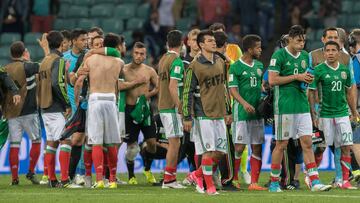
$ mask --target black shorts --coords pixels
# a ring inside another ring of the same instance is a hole
[[[152,115],[150,116],[151,118],[151,122],[150,126],[144,126],[141,124],[136,124],[130,114],[133,110],[135,107],[135,105],[126,105],[125,110],[125,120],[126,136],[124,139],[125,142],[129,144],[133,143],[138,142],[138,139],[140,131],[143,133],[144,138],[145,142],[148,139],[152,138],[156,138],[156,129],[154,121]]]

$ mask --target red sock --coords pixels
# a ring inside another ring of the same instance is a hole
[[[213,159],[209,158],[203,158],[202,161],[202,169],[205,182],[208,188],[214,187],[213,178],[212,180],[212,175]]]
[[[106,148],[103,148],[103,157],[104,155],[103,162],[103,174],[104,178],[106,176],[106,172],[108,168],[109,158],[108,160],[109,156],[108,158],[108,152]]]
[[[315,159],[316,165],[318,168],[321,163],[323,157],[323,153],[319,153],[321,154],[315,154]]]
[[[178,168],[175,168],[167,166],[165,167],[164,178],[164,183],[170,183],[176,181],[176,169]]]
[[[66,144],[62,144],[60,147],[59,161],[60,163],[61,181],[67,181],[69,178],[69,168],[70,160],[71,150],[71,146]]]
[[[117,146],[109,146],[107,147],[108,151],[108,165],[110,173],[109,182],[115,182],[116,180],[117,163],[118,159],[117,154],[118,156],[118,150]]]
[[[307,172],[312,183],[315,180],[319,180],[318,172],[317,170],[317,166],[315,162],[313,162],[306,164],[306,166]]]
[[[91,176],[92,172],[92,150],[85,149],[84,151],[83,160],[84,158],[85,172],[85,176]]]
[[[40,151],[41,143],[32,143],[32,144],[30,152],[30,158],[29,171],[33,173],[39,157],[40,155]]]
[[[197,170],[200,166],[199,161],[199,155],[194,155],[194,159],[196,167]]]
[[[45,149],[44,154],[43,160],[44,160],[43,164],[44,164],[43,168],[43,172],[44,176],[48,176],[48,166],[46,156],[46,151]]]
[[[271,164],[271,171],[270,176],[271,182],[278,182],[279,180],[280,175],[281,171],[280,172],[281,166],[281,164]]]
[[[56,180],[55,169],[55,155],[56,155],[55,153],[47,152],[45,157],[47,165],[49,180]]]
[[[99,181],[103,180],[103,166],[104,158],[103,149],[102,145],[94,145],[92,148],[92,157],[95,168],[96,176],[96,180]]]
[[[262,161],[260,157],[255,157],[253,154],[250,159],[251,173],[251,183],[258,183],[259,176],[262,164]]]
[[[351,156],[341,156],[341,166],[342,170],[343,182],[348,181],[349,177],[349,173],[351,164]]]
[[[199,178],[203,176],[203,174],[202,167],[200,167],[194,172],[195,176]]]
[[[241,162],[241,158],[239,159],[235,159],[234,164],[234,175],[233,180],[235,180],[235,181],[239,180],[238,175],[240,167]]]
[[[12,180],[18,180],[18,173],[19,155],[19,145],[21,144],[11,144],[10,149],[9,160],[12,176]]]

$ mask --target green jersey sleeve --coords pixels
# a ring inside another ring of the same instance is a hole
[[[309,85],[309,89],[310,89],[314,90],[318,88],[317,87],[320,77],[320,71],[319,69],[321,68],[315,68],[314,71],[314,79],[312,83],[310,84]]]
[[[280,54],[280,50],[277,51],[273,54],[271,58],[269,67],[269,71],[276,72],[280,73],[282,65],[282,62],[283,60]]]
[[[121,56],[119,51],[117,49],[110,47],[105,47],[105,55],[108,56],[119,57]]]
[[[182,80],[184,75],[184,66],[182,60],[180,58],[176,58],[173,62],[170,68],[170,78],[177,80]]]
[[[236,66],[237,68],[236,64],[238,63],[233,63],[235,64],[230,65],[229,76],[229,88],[234,87],[238,87],[239,84],[237,79],[236,72]]]

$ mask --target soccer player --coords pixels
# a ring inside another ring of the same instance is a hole
[[[10,48],[11,58],[12,56],[12,62],[4,67],[4,69],[15,83],[19,85],[21,99],[19,104],[14,104],[13,93],[9,91],[5,92],[5,99],[2,106],[3,113],[6,119],[8,119],[10,149],[9,160],[12,177],[12,181],[11,185],[18,185],[19,183],[18,173],[19,157],[19,149],[21,142],[23,133],[25,130],[32,141],[30,153],[30,159],[29,170],[26,176],[33,184],[40,184],[35,175],[35,168],[40,154],[41,138],[39,115],[37,112],[36,89],[35,75],[39,72],[39,64],[25,61],[24,56],[27,53],[23,42],[18,41],[13,43]]]
[[[356,98],[356,89],[355,82],[353,74],[353,67],[350,56],[342,50],[340,50],[339,55],[339,62],[344,65],[350,70],[351,76],[351,80],[352,84],[350,90],[353,95],[351,98]],[[335,176],[334,186],[341,186],[342,179],[340,159],[341,149],[336,147],[332,148],[334,153],[335,166],[336,178]],[[313,68],[325,61],[324,52],[324,48],[320,48],[310,52],[309,57],[310,64]],[[330,27],[323,30],[323,35],[321,40],[324,44],[330,41],[334,41],[339,43],[339,33],[336,27]],[[326,143],[322,143],[317,146],[315,153],[315,160],[318,167],[321,162],[323,154],[326,148]],[[316,106],[319,103],[318,94],[314,94],[316,95],[315,100]],[[305,183],[309,186],[309,181],[308,176],[305,176]],[[319,108],[314,108],[315,111],[319,110]],[[316,112],[311,112],[314,115],[316,115]],[[317,121],[314,117],[312,121]],[[318,125],[315,122],[314,125]]]
[[[264,141],[264,121],[256,111],[258,105],[260,100],[262,87],[261,85],[263,69],[263,64],[258,60],[261,54],[261,38],[256,35],[246,35],[243,39],[243,45],[244,53],[240,60],[231,65],[229,73],[229,86],[231,94],[235,100],[233,106],[233,123],[232,128],[233,134],[233,138],[235,145],[235,160],[239,160],[244,149],[247,145],[251,144],[252,154],[250,159],[251,173],[251,183],[248,188],[250,190],[265,190],[267,189],[258,185],[258,180],[261,169],[262,161],[262,145]],[[235,166],[235,173],[238,173],[240,163]],[[236,181],[235,176],[234,179]]]
[[[62,53],[66,52],[70,49],[71,45],[71,32],[67,30],[65,30],[61,31],[61,32],[64,37],[64,39],[61,46],[62,48]]]
[[[323,131],[327,145],[335,145],[335,148],[341,147],[341,158],[342,180],[341,189],[358,189],[352,186],[349,181],[349,175],[351,163],[350,149],[353,143],[352,140],[352,131],[349,116],[349,111],[348,106],[350,107],[352,119],[359,119],[359,114],[356,109],[355,99],[351,98],[352,94],[350,89],[352,84],[350,70],[344,65],[339,63],[340,47],[338,43],[333,41],[328,41],[324,46],[324,52],[325,62],[315,67],[314,80],[310,86],[311,90],[309,94],[311,109],[314,105],[315,88],[319,87],[320,95],[320,103],[321,107],[320,111],[319,120],[314,123],[319,122],[319,129]],[[317,119],[314,115],[313,118]]]
[[[158,106],[160,117],[164,127],[166,136],[167,136],[169,143],[168,151],[166,157],[166,164],[162,188],[172,188],[179,189],[186,188],[176,182],[176,176],[178,155],[180,144],[180,139],[183,135],[183,131],[180,113],[181,113],[181,99],[183,88],[184,65],[180,57],[180,52],[182,45],[182,33],[177,30],[173,30],[168,33],[167,38],[168,51],[160,59],[158,72],[159,76],[159,87]]]
[[[158,93],[158,76],[153,68],[144,64],[146,57],[146,48],[144,44],[140,42],[135,42],[132,51],[132,62],[124,66],[123,76],[126,82],[134,82],[135,85],[129,85],[121,89],[126,91],[125,122],[126,134],[127,136],[123,139],[127,144],[127,148],[125,156],[129,174],[129,184],[138,184],[134,174],[134,161],[140,149],[138,143],[138,138],[140,131],[143,133],[146,144],[146,152],[152,154],[156,154],[156,129],[152,114],[150,107],[150,98],[154,96]],[[143,171],[149,183],[155,183],[156,181],[150,170],[146,171]],[[147,108],[138,108],[142,106]],[[138,80],[142,80],[142,82],[138,82]]]
[[[184,130],[190,132],[192,127],[193,119],[192,112],[194,112],[194,121],[193,134],[195,141],[196,155],[202,155],[201,167],[191,173],[192,179],[196,180],[196,188],[199,193],[205,193],[203,183],[204,178],[207,188],[207,194],[212,195],[218,194],[215,187],[212,179],[213,167],[217,167],[219,158],[227,153],[227,143],[225,118],[227,123],[232,120],[230,116],[225,116],[226,112],[226,97],[225,81],[226,77],[225,72],[225,64],[223,60],[215,54],[216,48],[216,44],[213,32],[209,30],[202,30],[197,37],[197,43],[201,50],[201,54],[191,62],[186,75],[185,86],[183,97],[183,106]]]
[[[269,73],[269,84],[274,87],[274,101],[275,135],[276,145],[272,154],[271,175],[270,173],[271,181],[269,189],[270,192],[281,192],[279,183],[280,167],[284,149],[286,149],[289,139],[299,137],[303,151],[305,164],[311,180],[311,191],[326,191],[331,189],[330,185],[321,184],[319,179],[317,167],[314,158],[314,154],[312,150],[312,125],[308,99],[306,95],[306,91],[301,88],[301,83],[311,83],[313,79],[312,75],[306,72],[309,60],[308,53],[303,50],[305,42],[305,36],[303,28],[299,25],[295,25],[290,28],[289,34],[289,44],[284,48],[277,50],[273,55],[270,62]]]
[[[65,125],[65,116],[69,115],[71,110],[69,107],[69,103],[67,93],[65,86],[66,82],[66,77],[65,62],[60,51],[61,51],[61,44],[63,40],[63,37],[61,33],[57,31],[52,31],[47,35],[47,39],[51,53],[45,57],[40,65],[39,76],[39,85],[38,96],[46,133],[47,137],[47,143],[45,159],[47,164],[49,179],[49,187],[55,187],[76,188],[78,187],[70,183],[68,174],[70,154],[71,147],[70,144],[70,140],[61,141],[59,161],[60,161],[61,183],[56,180],[55,169],[55,163],[56,151],[59,144],[60,137]]]
[[[91,56],[85,61],[83,66],[78,70],[85,69],[85,70],[89,69],[88,73],[90,86],[90,92],[88,108],[88,123],[87,127],[88,137],[88,144],[92,145],[92,159],[94,163],[96,174],[96,182],[93,187],[96,188],[104,188],[105,186],[103,179],[104,159],[103,147],[107,148],[107,153],[108,165],[110,173],[109,182],[109,188],[117,188],[116,177],[117,162],[118,146],[121,142],[117,110],[116,105],[116,89],[120,72],[123,68],[124,64],[122,60],[118,58],[95,54]],[[121,43],[120,36],[110,33],[104,37],[104,45],[108,47],[117,48]]]

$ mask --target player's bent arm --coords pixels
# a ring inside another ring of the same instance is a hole
[[[119,79],[118,84],[118,88],[121,92],[122,91],[130,89],[135,88],[137,85],[136,81],[120,81]]]
[[[74,87],[74,92],[75,102],[78,106],[79,102],[79,99],[82,87],[83,87],[83,83],[86,77],[87,76],[81,75],[76,81]]]
[[[269,82],[270,86],[275,86],[287,84],[296,80],[296,76],[298,75],[281,76],[280,76],[278,72],[272,71],[270,69],[269,74]]]
[[[180,105],[180,101],[178,95],[178,80],[170,78],[169,87],[170,94],[173,101],[177,109]]]
[[[156,95],[156,93],[157,95],[159,90],[158,86],[158,82],[159,78],[157,74],[153,68],[151,71],[151,74],[150,81],[154,88],[150,91],[147,93],[146,97],[149,98],[150,98]]]
[[[231,96],[243,106],[246,104],[244,103],[247,103],[239,93],[236,87],[230,87],[230,92]]]

